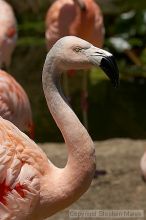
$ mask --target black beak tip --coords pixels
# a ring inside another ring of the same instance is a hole
[[[111,82],[114,88],[118,88],[120,83],[119,78],[118,78],[114,80],[111,80]]]
[[[119,72],[117,64],[115,60],[114,56],[112,56],[106,57],[108,56],[102,58],[100,66],[102,69],[110,79],[113,86],[113,87],[117,88],[119,85]]]

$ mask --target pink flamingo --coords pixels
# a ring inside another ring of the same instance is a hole
[[[1,220],[10,220],[8,219],[22,220],[26,219],[33,220],[37,220],[44,219],[65,208],[78,199],[89,187],[95,171],[95,151],[93,142],[84,126],[80,122],[66,101],[62,93],[60,86],[60,75],[64,70],[73,69],[83,69],[90,68],[92,65],[101,67],[109,77],[114,85],[117,86],[118,82],[118,70],[114,58],[110,53],[95,47],[91,44],[79,38],[72,36],[65,37],[57,41],[48,54],[44,65],[42,77],[43,87],[48,107],[63,136],[68,149],[68,160],[66,166],[63,168],[58,168],[49,161],[47,157],[39,147],[23,133],[9,121],[0,118],[0,214]]]
[[[2,66],[7,67],[10,65],[11,60],[11,56],[14,49],[16,45],[17,35],[17,26],[15,17],[12,8],[9,4],[2,0],[0,0],[0,69]]]
[[[49,9],[47,13],[46,20],[46,40],[48,51],[56,41],[61,37],[71,35],[79,37],[91,43],[100,48],[103,46],[104,36],[104,30],[103,17],[101,11],[99,7],[94,0],[56,0]],[[87,74],[83,74],[82,87],[81,103],[83,114],[83,119],[85,127],[88,128],[88,122],[87,118],[88,104],[87,100],[88,96],[87,81]],[[69,96],[68,79],[66,74],[64,74],[64,82],[65,92],[67,96]]]
[[[143,180],[146,182],[146,152],[145,152],[141,159],[140,163],[140,167]]]
[[[8,120],[15,124],[20,130],[27,132],[31,138],[34,138],[34,130],[33,126],[31,109],[29,101],[27,96],[24,90],[23,89],[16,81],[13,77],[4,71],[0,70],[0,114],[3,118]]]
[[[28,132],[31,138],[35,137],[34,136],[34,132],[32,120],[31,110],[29,101],[27,96],[25,92],[21,86],[15,81],[15,79],[5,72],[1,70],[0,71],[0,116],[10,121],[16,125],[20,130]],[[0,0],[0,55],[0,68],[4,67],[8,68],[10,64],[11,58],[12,53],[16,45],[17,35],[17,26],[16,21],[12,7],[9,4],[2,0]]]

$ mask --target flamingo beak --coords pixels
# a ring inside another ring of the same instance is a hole
[[[102,69],[109,78],[114,87],[118,87],[119,83],[119,72],[117,64],[115,59],[113,55],[110,53],[106,51],[99,48],[93,47],[93,45],[91,49],[92,55],[90,52],[90,61],[93,65],[98,66]]]
[[[105,73],[109,78],[110,79],[112,84],[115,88],[118,87],[119,83],[119,71],[114,57],[113,55],[111,56],[104,56],[101,60],[101,62],[99,66]]]

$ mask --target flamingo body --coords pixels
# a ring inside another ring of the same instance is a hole
[[[33,211],[33,207],[35,207],[39,196],[40,196],[40,183],[38,180],[43,173],[44,176],[45,172],[46,163],[48,166],[48,161],[45,155],[37,146],[33,141],[32,141],[23,133],[10,122],[0,117],[0,220],[7,220],[12,219],[19,220],[26,219]],[[43,166],[39,166],[40,163]]]
[[[13,219],[18,220],[42,220],[50,216],[73,203],[89,188],[95,171],[95,150],[93,142],[88,133],[66,101],[62,93],[59,80],[60,78],[60,74],[66,69],[86,69],[92,65],[101,67],[111,79],[115,86],[118,84],[118,72],[114,58],[110,53],[102,50],[79,38],[71,36],[69,37],[65,37],[56,42],[48,54],[44,65],[42,77],[43,87],[48,107],[64,138],[68,149],[68,159],[65,168],[59,168],[52,164],[40,148],[22,132],[10,122],[0,117],[0,220],[7,220]]]
[[[85,10],[81,10],[75,0],[56,0],[49,9],[47,13],[46,20],[46,40],[48,49],[50,49],[55,42],[61,37],[71,35],[79,37],[93,44],[98,47],[102,47],[104,38],[104,30],[103,17],[101,11],[99,7],[94,1],[95,0],[82,0],[82,1],[85,5]]]
[[[56,41],[61,37],[71,35],[79,37],[91,43],[96,46],[101,48],[103,46],[104,36],[104,30],[103,17],[101,11],[99,7],[94,0],[56,0],[49,9],[46,18],[46,42],[48,51]],[[84,125],[88,130],[88,118],[87,114],[88,110],[88,101],[87,76],[85,73],[82,78],[82,82],[81,105],[83,117],[83,121]],[[68,77],[65,73],[64,78],[64,88],[66,96],[70,99],[68,81]],[[70,74],[74,72],[72,70],[68,70],[68,75],[72,75]]]
[[[29,132],[31,133],[30,135],[32,138],[33,134],[33,126],[31,109],[29,101],[27,96],[25,92],[21,86],[16,81],[13,77],[4,71],[0,70],[0,116],[1,116],[5,119],[9,120],[10,121],[17,126],[20,130]]]
[[[13,10],[11,6],[9,4],[2,0],[0,0],[0,38],[0,67],[4,64],[7,68],[10,64],[11,58],[11,56],[16,45],[17,35],[17,25]]]

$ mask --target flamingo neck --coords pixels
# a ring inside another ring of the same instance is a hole
[[[61,193],[58,197],[61,204],[58,209],[64,208],[73,202],[83,194],[89,187],[93,177],[95,170],[95,152],[94,145],[88,133],[79,120],[66,101],[61,91],[59,79],[61,74],[61,70],[56,67],[50,54],[49,53],[44,66],[42,78],[44,92],[47,101],[48,107],[53,117],[63,136],[68,149],[68,160],[65,168],[61,169],[58,175],[58,182],[53,184],[53,185],[62,189]]]
[[[78,6],[80,6],[78,7],[82,10],[80,11],[86,11],[86,6],[84,1],[82,0],[74,0],[74,3]]]

